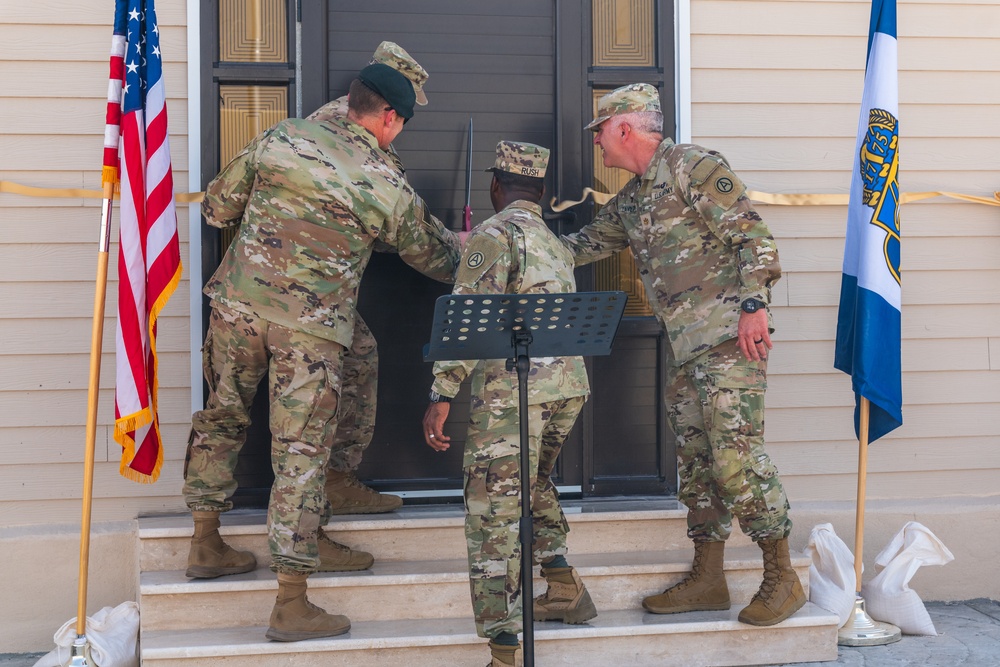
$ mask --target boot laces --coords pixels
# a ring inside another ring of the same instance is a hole
[[[318,539],[326,543],[331,546],[335,549],[342,552],[346,552],[350,551],[350,547],[337,542],[328,536],[325,531],[320,530],[318,534]]]
[[[753,595],[753,600],[764,599],[769,599],[774,593],[781,578],[781,568],[778,561],[776,545],[765,545],[762,549],[764,553],[764,574],[762,583],[759,590]]]
[[[704,562],[707,557],[706,555],[707,549],[703,548],[696,548],[691,570],[682,581],[675,585],[674,590],[680,591],[692,586],[700,575],[704,566]]]

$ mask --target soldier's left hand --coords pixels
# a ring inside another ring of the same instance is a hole
[[[769,335],[767,313],[763,308],[753,313],[741,312],[738,324],[738,346],[746,358],[755,361],[766,359],[769,351],[773,346]]]
[[[450,445],[450,437],[443,434],[443,427],[450,411],[450,402],[429,403],[429,404],[424,416],[422,424],[425,441],[430,447],[437,451],[445,451],[449,449]]]

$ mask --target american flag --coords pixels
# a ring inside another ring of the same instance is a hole
[[[153,0],[117,0],[115,27],[125,29],[121,106],[120,155],[121,169],[121,194],[118,319],[116,342],[115,438],[123,448],[120,473],[137,482],[155,482],[159,475],[163,458],[157,411],[157,390],[156,319],[180,280],[181,267],[173,189],[159,33]]]

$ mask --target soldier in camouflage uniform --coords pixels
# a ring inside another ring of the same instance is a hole
[[[731,603],[723,569],[724,542],[730,534],[732,516],[764,552],[765,577],[760,589],[738,618],[752,625],[771,625],[786,619],[804,604],[805,596],[789,559],[787,537],[791,528],[788,503],[776,470],[764,449],[764,399],[767,358],[773,328],[768,310],[772,287],[780,276],[777,250],[769,230],[747,198],[744,185],[721,154],[695,145],[678,145],[662,135],[662,116],[657,90],[647,84],[634,84],[614,90],[600,99],[597,116],[587,127],[595,131],[594,143],[602,148],[605,166],[625,168],[636,176],[580,232],[562,237],[580,265],[630,247],[652,307],[667,335],[672,356],[665,393],[669,417],[677,440],[680,483],[679,498],[688,508],[688,535],[696,545],[692,572],[679,584],[644,600],[643,607],[654,613],[728,609]]]
[[[471,417],[463,459],[467,537],[473,609],[479,636],[489,637],[494,667],[516,664],[519,649],[517,635],[522,629],[520,585],[521,547],[518,536],[520,473],[520,442],[517,371],[507,370],[505,359],[474,362],[436,362],[430,404],[424,419],[425,441],[439,452],[449,447],[449,438],[442,433],[451,400],[466,377],[472,376]],[[456,277],[455,294],[552,293],[576,291],[572,255],[542,221],[540,204],[549,150],[531,144],[500,141],[492,170],[491,198],[497,214],[476,227],[468,239]],[[533,359],[528,388],[530,453],[534,546],[533,561],[540,564],[549,589],[534,602],[535,619],[582,623],[596,616],[596,610],[577,572],[565,562],[567,526],[551,476],[557,456],[590,392],[587,374],[581,356]]]
[[[236,485],[233,474],[249,421],[248,411],[260,379],[268,375],[274,480],[268,511],[269,548],[279,590],[267,633],[269,639],[288,641],[341,634],[351,627],[347,618],[328,614],[306,600],[306,579],[311,572],[366,568],[372,563],[329,539],[320,526],[325,500],[323,486],[339,410],[344,350],[352,344],[357,289],[376,240],[396,247],[399,253],[451,275],[459,257],[439,221],[433,218],[384,151],[413,114],[414,89],[404,75],[381,63],[365,67],[351,85],[349,116],[325,122],[286,118],[257,137],[208,185],[202,211],[209,223],[218,227],[240,226],[239,233],[205,288],[213,309],[204,350],[205,374],[211,391],[205,409],[193,415],[183,495],[196,520],[187,573],[193,577],[212,577],[254,569],[253,555],[233,550],[218,536],[219,514],[231,508]]]
[[[403,505],[400,496],[379,493],[357,480],[356,472],[374,435],[377,401],[378,363],[377,341],[360,315],[356,314],[352,347],[345,351],[340,417],[332,448],[325,486],[327,501],[324,525],[331,515],[357,513],[380,513],[393,511]],[[369,64],[383,63],[405,75],[413,85],[418,105],[427,105],[427,98],[422,88],[430,75],[403,48],[391,41],[383,41],[376,49]],[[348,102],[346,95],[328,103],[306,118],[316,121],[329,121],[347,116]],[[452,284],[454,276],[442,274],[437,266],[427,266],[420,262],[422,255],[406,257],[410,266],[434,279]],[[401,172],[405,173],[399,156],[391,145],[385,151]],[[393,247],[377,242],[374,249],[378,252],[395,252]]]

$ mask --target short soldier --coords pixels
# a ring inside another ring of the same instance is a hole
[[[561,239],[576,255],[576,264],[585,264],[630,246],[652,307],[668,337],[673,363],[668,372],[665,392],[669,417],[676,437],[680,481],[679,498],[688,508],[688,536],[696,543],[693,570],[681,583],[643,601],[644,609],[656,613],[730,609],[730,597],[723,569],[724,544],[730,533],[733,516],[763,551],[765,571],[763,583],[749,606],[742,610],[738,620],[753,625],[771,625],[788,618],[807,600],[790,563],[787,538],[791,528],[788,503],[775,468],[764,449],[764,398],[767,357],[772,329],[769,309],[772,285],[780,278],[777,250],[769,230],[747,198],[745,186],[720,154],[695,145],[678,145],[662,135],[662,115],[657,90],[648,84],[633,84],[616,89],[599,100],[597,117],[587,126],[595,132],[594,143],[602,148],[604,166],[624,168],[635,175],[586,227]]]
[[[473,609],[479,636],[490,638],[493,667],[520,664],[518,634],[522,629],[520,582],[521,550],[518,536],[520,475],[519,446],[518,381],[516,371],[508,371],[503,360],[472,362],[436,362],[433,370],[435,377],[424,422],[425,440],[438,452],[449,448],[449,439],[442,431],[452,399],[467,376],[472,375],[471,415],[464,455],[466,525]],[[468,239],[456,277],[455,294],[555,293],[576,291],[572,255],[542,221],[540,203],[549,150],[531,144],[500,141],[489,194],[497,214],[476,227]],[[549,589],[533,603],[535,619],[582,623],[596,616],[596,609],[578,574],[565,560],[568,527],[551,476],[561,448],[590,392],[582,357],[563,357],[533,360],[528,388],[530,451],[534,549],[533,562],[540,563]]]
[[[268,509],[268,534],[272,568],[277,574],[278,594],[266,636],[272,640],[288,641],[341,634],[351,627],[347,618],[328,614],[306,600],[306,580],[311,572],[366,568],[371,562],[330,539],[320,527],[326,504],[323,487],[337,420],[345,350],[352,342],[357,294],[362,274],[377,240],[398,248],[401,255],[424,254],[426,263],[450,274],[459,258],[439,222],[430,215],[384,150],[403,129],[404,120],[412,117],[415,94],[411,81],[392,68],[380,63],[366,66],[351,84],[349,115],[323,123],[291,118],[280,122],[252,140],[208,186],[202,211],[210,225],[221,227],[239,226],[238,235],[205,288],[213,309],[203,352],[206,379],[210,389],[205,409],[193,414],[183,495],[196,523],[186,572],[193,578],[208,578],[249,571],[256,567],[252,553],[236,551],[224,543],[218,533],[220,513],[231,508],[236,463],[250,421],[248,412],[260,380],[269,378],[271,457],[275,476]]]
[[[327,516],[337,514],[391,512],[402,505],[402,499],[395,495],[378,493],[358,480],[356,473],[366,449],[373,439],[375,426],[378,368],[378,352],[376,340],[361,316],[357,313],[352,346],[345,351],[340,418],[332,449],[325,488],[327,496]],[[374,52],[370,64],[382,63],[402,73],[413,84],[417,105],[427,105],[427,98],[423,90],[429,75],[402,47],[392,41],[383,41]],[[309,116],[308,120],[327,121],[345,117],[348,111],[348,101],[345,95],[323,106]],[[448,283],[453,283],[453,275],[440,271],[440,267],[424,262],[424,254],[404,254],[403,258],[412,267],[430,277]],[[402,162],[391,145],[385,150],[403,172]],[[445,230],[446,236],[458,251],[460,245],[456,236]],[[375,250],[382,252],[395,250],[383,244],[376,244]]]

